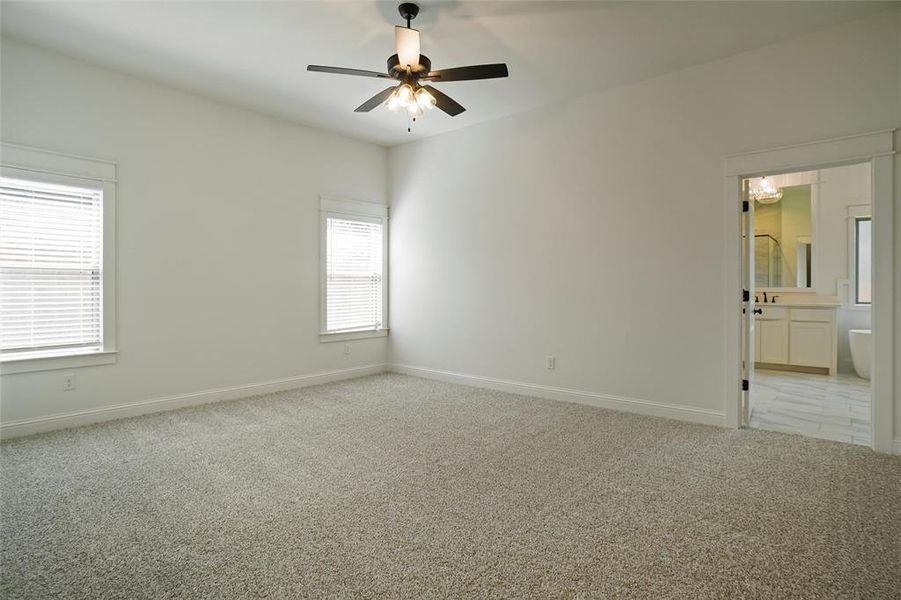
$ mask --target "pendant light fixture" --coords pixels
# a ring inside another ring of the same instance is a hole
[[[766,176],[751,181],[749,195],[751,199],[761,204],[773,204],[778,202],[782,199],[783,195],[781,188],[777,188]]]

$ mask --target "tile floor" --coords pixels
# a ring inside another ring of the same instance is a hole
[[[871,406],[870,382],[849,374],[829,376],[757,369],[752,386],[750,398],[750,427],[805,435],[825,439],[869,446],[871,442]]]

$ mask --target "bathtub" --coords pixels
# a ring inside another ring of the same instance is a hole
[[[868,380],[870,379],[872,351],[871,330],[867,329],[854,329],[849,331],[849,343],[853,366],[858,376]]]

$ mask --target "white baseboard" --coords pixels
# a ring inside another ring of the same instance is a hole
[[[316,373],[268,381],[207,390],[124,404],[97,408],[0,423],[0,438],[5,439],[71,427],[210,403],[237,399],[375,374],[384,372],[387,367],[384,363]]]
[[[721,411],[682,406],[586,391],[492,378],[423,367],[398,364],[388,364],[388,371],[454,383],[518,394],[589,405],[597,407],[717,426],[726,427],[725,414]]]
[[[901,456],[901,438],[897,438],[893,440],[892,449],[892,453],[895,455]]]

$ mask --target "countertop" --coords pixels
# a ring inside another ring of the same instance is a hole
[[[799,308],[836,308],[842,304],[838,303],[829,303],[825,302],[809,303],[761,303],[755,303],[755,308],[760,307],[776,307]]]

